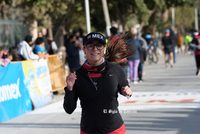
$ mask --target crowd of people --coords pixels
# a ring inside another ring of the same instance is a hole
[[[121,59],[115,62],[115,64],[120,64],[124,71],[127,77],[127,80],[132,82],[136,84],[144,81],[142,75],[146,72],[143,72],[143,67],[147,57],[148,53],[148,49],[150,45],[154,45],[155,49],[159,49],[159,40],[153,34],[149,33],[143,34],[137,31],[137,28],[131,27],[129,31],[126,32],[127,36],[126,39],[128,44],[134,44],[135,50],[135,54],[127,58]],[[38,32],[38,36],[37,39],[33,40],[31,35],[27,35],[17,46],[9,48],[9,51],[3,51],[3,47],[0,47],[0,65],[5,67],[5,66],[12,61],[31,60],[37,60],[43,58],[48,58],[48,54],[54,54],[58,49],[56,43],[48,36],[47,38],[47,31],[44,27],[42,30]],[[173,67],[176,62],[176,54],[184,52],[186,54],[190,53],[194,51],[199,49],[191,46],[190,45],[191,43],[195,44],[197,42],[193,40],[198,36],[198,34],[192,33],[187,32],[185,36],[180,33],[175,34],[173,26],[170,28],[165,30],[165,35],[161,39],[161,46],[163,51],[165,55],[165,65],[167,69],[169,66]],[[66,29],[66,33],[64,37],[64,45],[66,49],[66,53],[67,55],[65,60],[68,65],[71,72],[81,67],[84,62],[86,58],[83,51],[84,46],[83,43],[83,34],[84,32],[82,28],[80,28],[72,31],[71,33],[69,29]],[[110,29],[111,36],[105,40],[110,43],[112,44],[120,37],[121,33],[119,33],[118,28],[113,26]],[[196,56],[196,60],[197,68],[199,68],[198,56]],[[197,51],[194,55],[199,55]],[[199,74],[199,69],[197,69],[197,74]],[[177,50],[177,52],[174,51]]]
[[[4,51],[3,49],[4,48],[0,46],[0,65],[3,65],[1,66],[6,67],[6,65],[12,61],[32,60],[38,60],[42,58],[47,59],[50,53],[51,54],[55,54],[58,49],[56,43],[52,40],[50,38],[47,34],[46,28],[43,28],[41,32],[40,30],[38,33],[38,36],[34,41],[33,36],[29,35],[26,35],[23,41],[20,42],[15,46],[10,47],[8,51]]]

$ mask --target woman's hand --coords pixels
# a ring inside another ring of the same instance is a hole
[[[128,86],[124,86],[126,87],[122,87],[121,90],[122,94],[124,94],[126,96],[131,96],[132,94],[131,88]]]
[[[76,79],[77,79],[76,76],[77,78],[75,70],[74,73],[70,73],[66,78],[67,88],[69,91],[72,91],[73,87],[74,84]]]

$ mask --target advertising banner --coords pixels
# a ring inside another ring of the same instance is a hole
[[[28,88],[27,87],[24,82],[25,78],[23,70],[22,63],[20,62],[15,62],[17,63],[13,63],[9,64],[5,67],[0,66],[0,122],[5,121],[18,116],[26,113],[27,112],[32,110],[32,106]]]
[[[25,83],[29,90],[29,93],[34,106],[34,108],[38,108],[47,104],[53,100],[53,95],[52,90],[49,73],[47,62],[47,60],[42,59],[38,61],[32,61],[26,60],[28,61],[22,61],[24,73],[25,75]]]

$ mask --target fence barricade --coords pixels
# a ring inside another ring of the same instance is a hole
[[[50,55],[48,60],[42,59],[35,61],[27,60],[19,62],[14,62],[10,63],[5,67],[0,66],[0,122],[8,120],[26,113],[30,111],[34,108],[38,108],[46,104],[50,103],[53,99],[53,92],[55,91],[62,90],[61,93],[64,92],[64,87],[66,86],[65,79],[65,74],[64,64],[60,58],[56,55]]]
[[[54,92],[56,91],[63,90],[60,92],[61,94],[64,90],[63,91],[64,87],[66,86],[66,84],[65,80],[66,74],[64,67],[64,62],[56,55],[50,55],[48,59],[48,64],[50,75],[51,83],[52,87],[52,91]]]

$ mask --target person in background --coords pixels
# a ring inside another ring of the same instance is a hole
[[[84,32],[82,28],[79,28],[78,30],[80,34],[80,36],[79,36],[81,39],[82,40],[84,36],[83,34]]]
[[[187,31],[185,38],[184,37],[185,50],[185,54],[187,54],[189,47],[188,48],[189,43],[193,40],[190,33],[188,32]]]
[[[55,54],[56,53],[58,49],[57,45],[54,40],[51,40],[51,39],[48,35],[47,39],[49,46],[49,54],[52,55],[50,54]]]
[[[31,46],[33,45],[34,41],[33,39],[32,41],[32,37],[31,35],[27,35],[24,40],[25,41],[21,41],[19,44],[18,53],[20,56],[22,60],[38,60],[40,57],[38,55],[34,54]]]
[[[75,43],[75,46],[82,48],[80,49],[79,50],[79,64],[82,65],[84,63],[85,59],[83,49],[82,51],[83,47],[82,38],[80,36],[80,31],[78,30],[74,30],[73,32],[73,36],[74,35],[76,39],[74,45]]]
[[[82,45],[78,46],[75,45],[76,37],[75,35],[70,35],[69,40],[65,45],[66,48],[66,52],[68,56],[66,60],[69,66],[70,70],[70,72],[74,72],[74,70],[78,69],[80,66],[79,49],[81,49]]]
[[[3,51],[4,53],[3,49],[3,48],[4,47],[0,46],[0,59],[3,55]]]
[[[87,59],[83,65],[78,69],[67,76],[66,79],[67,86],[64,88],[65,92],[64,101],[63,106],[66,113],[71,114],[76,108],[78,98],[80,99],[82,111],[81,117],[81,121],[80,128],[81,126],[80,134],[124,134],[126,131],[124,123],[122,118],[118,109],[118,93],[119,93],[125,96],[131,96],[132,92],[129,85],[127,80],[125,74],[120,66],[112,63],[108,62],[104,57],[106,50],[106,44],[105,37],[101,34],[97,32],[92,32],[88,34],[83,38],[84,49]]]
[[[22,60],[18,53],[18,51],[16,47],[10,47],[8,53],[12,56],[12,60],[10,61],[21,61]]]
[[[44,41],[45,44],[43,50],[45,48],[44,52],[45,51],[47,54],[49,51],[49,45],[47,41],[47,29],[46,28],[42,28],[42,37]]]
[[[147,43],[147,48],[148,46],[147,50],[152,44],[153,46],[153,40],[151,35],[149,31],[145,36],[145,39]]]
[[[110,28],[110,31],[111,35],[108,41],[109,43],[113,45],[115,44],[117,43],[115,43],[120,36],[120,35],[117,28],[113,26]],[[127,67],[126,69],[127,65],[127,59],[125,58],[123,59],[122,59],[118,61],[117,60],[115,64],[119,64],[121,66],[125,73],[126,75]]]
[[[10,63],[12,60],[13,59],[11,54],[9,53],[7,52],[9,51],[4,51],[3,53],[2,60],[7,63]]]
[[[171,27],[170,31],[170,35],[172,40],[173,48],[173,63],[176,63],[176,52],[175,52],[177,44],[178,38],[176,34],[175,33],[175,28],[173,27]],[[168,55],[168,59],[170,60],[170,55]]]
[[[68,28],[65,28],[64,43],[64,45],[69,41],[70,31]]]
[[[174,49],[173,41],[172,37],[170,35],[170,31],[171,30],[167,29],[166,28],[165,35],[166,36],[162,37],[162,42],[163,48],[165,55],[165,64],[167,69],[168,67],[168,62],[169,64],[168,59],[168,55],[170,55],[170,64],[172,68],[173,66],[173,47]]]
[[[7,63],[7,61],[6,63],[2,57],[4,52],[3,50],[3,47],[0,46],[0,65],[4,67],[6,67]]]
[[[142,33],[140,32],[138,32],[137,39],[140,43],[141,44],[143,44],[141,46],[147,50],[148,46],[147,48],[147,43],[145,39],[142,37]]]
[[[200,44],[200,36],[196,30],[194,33],[194,37],[191,43],[196,45],[191,48],[195,49],[195,55],[196,67],[197,71],[196,69],[196,74],[197,76],[200,75],[200,46],[199,48]]]
[[[49,54],[45,52],[42,48],[43,48],[45,44],[44,45],[44,41],[42,37],[38,37],[35,42],[36,46],[35,47],[34,53],[36,54],[41,58],[48,59]]]
[[[130,69],[130,79],[134,84],[138,84],[138,83],[137,79],[136,81],[138,73],[138,68],[140,61],[140,56],[139,54],[141,50],[141,46],[139,41],[136,38],[137,31],[136,30],[134,27],[131,27],[128,35],[128,44],[132,44],[132,47],[135,48],[135,52],[136,51],[134,55],[130,57],[127,58]]]
[[[38,37],[43,37],[42,32],[40,30],[38,33]]]
[[[177,53],[180,53],[178,52],[182,53],[182,46],[184,42],[184,40],[183,36],[179,33],[176,35],[178,35],[177,48]]]
[[[140,56],[140,62],[138,68],[138,82],[143,82],[144,81],[142,77],[143,75],[143,70],[144,62],[146,61],[147,53],[147,49],[142,46],[144,45],[140,43],[141,45],[141,51],[139,52]]]
[[[6,67],[7,63],[0,59],[0,66]]]
[[[109,39],[110,42],[112,43],[118,39],[120,34],[118,33],[118,29],[116,27],[112,26],[110,29],[110,33],[111,35]]]

